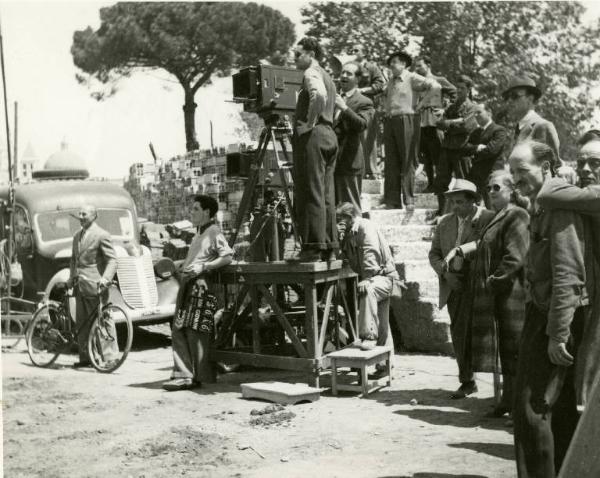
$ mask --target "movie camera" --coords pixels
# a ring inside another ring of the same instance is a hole
[[[295,110],[298,94],[302,84],[303,72],[293,68],[271,65],[259,65],[245,68],[233,75],[233,98],[235,102],[243,104],[244,111],[256,113],[264,119],[275,115],[279,116],[293,113]]]

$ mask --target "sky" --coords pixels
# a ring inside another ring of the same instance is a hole
[[[185,139],[183,123],[183,90],[174,79],[159,71],[135,74],[119,82],[117,94],[101,102],[94,100],[86,87],[79,84],[75,78],[76,70],[70,52],[73,32],[89,26],[95,29],[99,26],[99,9],[116,2],[80,1],[66,2],[0,1],[0,23],[3,36],[10,126],[13,135],[13,102],[18,101],[18,143],[19,157],[30,144],[41,166],[49,156],[60,149],[61,142],[66,140],[70,149],[84,158],[92,176],[115,178],[126,177],[130,164],[153,161],[147,144],[151,141],[159,157],[168,158],[185,152]],[[213,121],[215,146],[248,140],[234,131],[241,126],[238,113],[242,106],[231,103],[231,78],[214,80],[214,85],[200,90],[197,95],[196,128],[201,147],[210,147],[210,121]],[[262,2],[281,11],[296,24],[297,38],[306,30],[301,23],[300,8],[309,3],[296,1]],[[589,21],[600,17],[600,0],[584,2],[589,11],[585,18]],[[0,152],[6,154],[4,110],[0,122],[1,131]],[[6,169],[5,162],[0,168]]]

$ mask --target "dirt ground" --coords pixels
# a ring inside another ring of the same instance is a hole
[[[456,387],[456,364],[448,357],[397,354],[393,386],[361,399],[349,393],[336,397],[325,391],[317,402],[288,406],[273,421],[256,414],[270,404],[241,398],[240,383],[270,380],[301,382],[303,377],[294,372],[248,368],[219,377],[219,382],[194,391],[164,392],[160,384],[169,377],[171,362],[170,342],[164,328],[155,327],[150,330],[136,329],[134,348],[124,365],[112,375],[99,374],[90,369],[75,370],[67,366],[76,360],[74,356],[66,357],[57,369],[40,369],[31,365],[24,349],[2,353],[3,468],[5,477],[123,477],[144,478],[174,476],[213,477],[292,477],[503,478],[516,476],[513,458],[512,432],[505,419],[490,419],[483,416],[492,406],[492,376],[480,374],[478,395],[461,401],[449,400],[449,391]]]

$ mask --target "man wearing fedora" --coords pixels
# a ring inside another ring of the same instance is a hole
[[[407,69],[412,63],[412,57],[403,51],[398,51],[389,56],[387,63],[391,70],[392,74],[385,91],[384,104],[385,117],[384,128],[385,161],[384,176],[384,203],[380,206],[387,209],[402,208],[403,202],[409,210],[414,208],[414,187],[415,171],[418,161],[418,150],[420,135],[420,116],[415,113],[416,95],[420,92],[428,90],[438,83],[434,78],[426,78]]]
[[[560,157],[559,153],[560,143],[556,128],[553,123],[540,116],[535,110],[536,104],[543,94],[537,86],[534,80],[526,76],[516,76],[511,79],[507,88],[502,94],[503,99],[508,105],[509,112],[516,123],[513,139],[515,144],[527,140],[533,140],[548,145],[553,151],[556,157]]]
[[[478,391],[471,366],[470,347],[470,307],[472,299],[469,295],[469,285],[470,263],[462,257],[456,255],[457,247],[468,242],[478,240],[483,229],[494,217],[494,213],[478,206],[479,196],[475,184],[464,179],[456,179],[455,184],[444,194],[451,205],[451,212],[441,217],[435,230],[429,256],[429,260],[439,279],[439,308],[447,306],[451,322],[451,336],[459,371],[460,386],[450,397],[454,399],[460,399]]]

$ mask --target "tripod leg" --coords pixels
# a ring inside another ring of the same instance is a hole
[[[236,218],[234,230],[229,242],[230,247],[233,247],[237,238],[239,230],[243,221],[251,206],[252,198],[255,192],[255,189],[258,182],[260,168],[262,167],[268,143],[271,137],[270,130],[269,128],[264,128],[261,134],[256,155],[251,164],[249,179],[245,187]]]
[[[301,238],[298,232],[298,227],[295,213],[294,208],[291,201],[290,188],[285,175],[285,171],[279,167],[278,169],[283,187],[284,192],[290,215],[292,223],[292,227],[295,240],[301,244]],[[289,163],[289,159],[287,149],[285,145],[284,137],[279,140],[286,163]],[[275,152],[277,160],[279,164],[279,156],[275,147]],[[273,135],[273,143],[275,146],[275,139]]]

